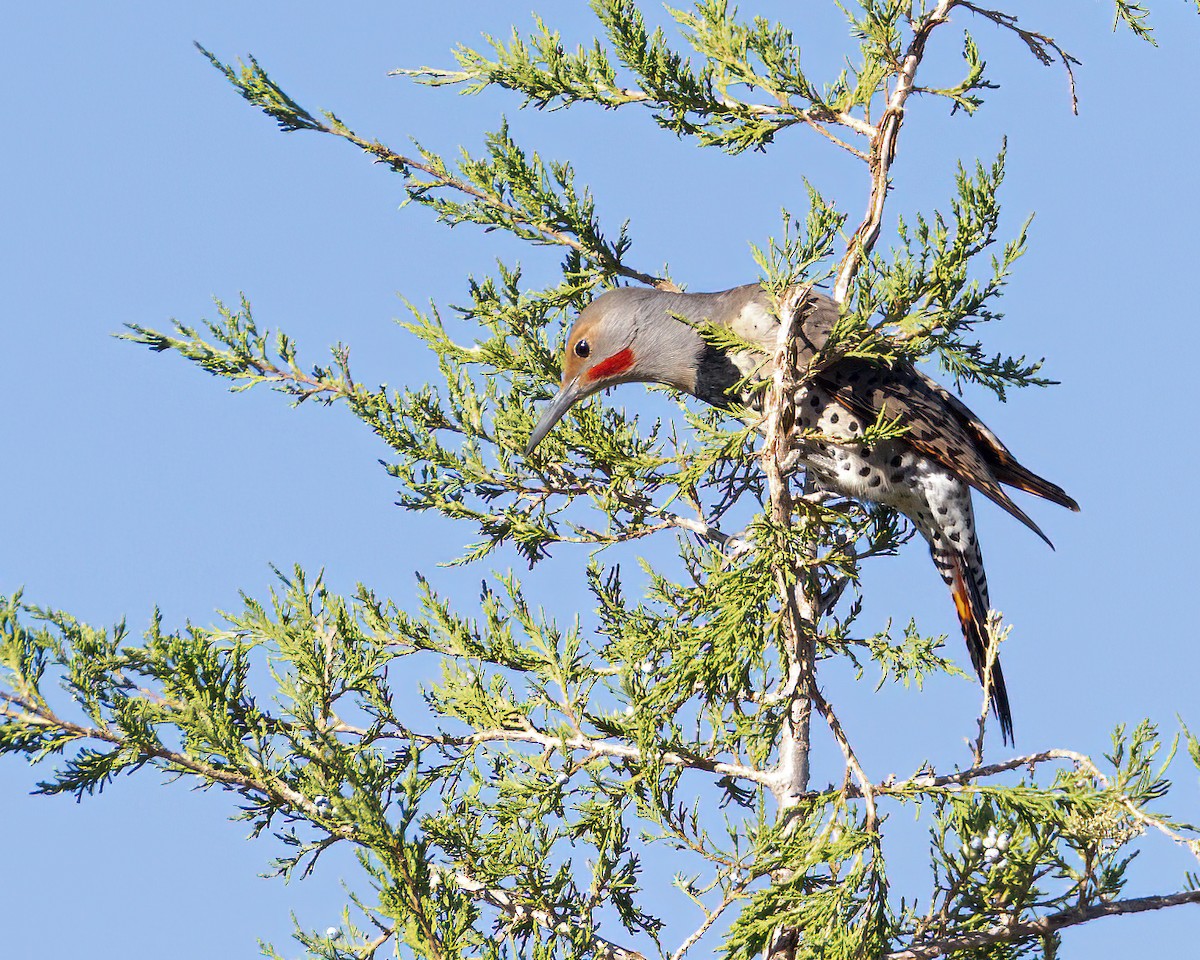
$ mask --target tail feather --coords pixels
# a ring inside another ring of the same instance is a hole
[[[999,505],[1012,516],[1020,521],[1029,529],[1038,536],[1053,550],[1054,544],[1030,516],[1008,497],[1007,493],[996,483],[981,484],[977,483],[974,486],[995,503]]]
[[[1014,744],[1013,721],[1004,677],[998,657],[993,661],[990,682],[986,679],[988,642],[987,618],[988,606],[977,583],[969,570],[967,558],[960,554],[954,554],[951,587],[957,612],[974,669],[982,684],[989,688],[991,705],[1000,726],[1003,742]]]
[[[995,462],[992,466],[994,474],[1000,482],[1023,491],[1043,498],[1076,512],[1080,510],[1078,503],[1059,486],[1043,478],[1024,467],[1010,456],[1007,461]]]
[[[918,375],[930,389],[934,391],[957,416],[958,420],[974,439],[978,450],[988,463],[994,477],[999,482],[1043,498],[1076,512],[1080,509],[1076,501],[1057,485],[1039,476],[1020,464],[998,437],[955,395],[921,371],[917,371]],[[1029,525],[1033,526],[1027,519],[1018,516]],[[1045,539],[1044,535],[1034,527],[1035,531]]]

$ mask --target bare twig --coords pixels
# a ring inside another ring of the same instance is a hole
[[[881,955],[880,960],[928,960],[950,954],[998,943],[1004,943],[1048,935],[1058,930],[1090,921],[1101,917],[1144,912],[1190,903],[1200,903],[1200,889],[1166,895],[1135,898],[1072,907],[1034,920],[1019,921],[1012,917],[988,929],[943,938]]]
[[[853,278],[873,247],[879,235],[890,178],[890,166],[894,159],[899,132],[903,121],[907,100],[914,90],[914,78],[922,60],[929,37],[935,28],[949,19],[949,13],[958,0],[939,0],[937,7],[915,26],[913,36],[895,74],[896,84],[878,124],[878,132],[872,140],[869,160],[871,183],[867,212],[852,237],[839,268],[834,290],[834,300],[840,304],[846,301]]]
[[[379,935],[372,940],[358,946],[354,948],[357,952],[361,960],[369,960],[374,957],[377,951],[394,936],[394,928],[385,928]]]
[[[780,819],[787,818],[808,790],[810,763],[812,696],[815,686],[815,643],[811,633],[819,615],[815,598],[809,596],[801,572],[785,570],[780,563],[774,565],[778,592],[782,603],[784,657],[787,665],[789,694],[788,713],[781,730],[778,750],[779,758],[771,786]],[[786,531],[792,523],[794,505],[784,464],[788,461],[794,442],[797,332],[810,286],[791,288],[775,305],[780,324],[774,359],[773,381],[766,398],[766,435],[762,450],[762,460],[768,481],[771,515],[776,527]],[[767,960],[789,960],[794,954],[796,930],[783,926],[776,931],[766,952]]]
[[[733,889],[716,907],[706,913],[706,917],[701,926],[688,936],[672,954],[670,960],[681,960],[692,946],[693,946],[703,937],[729,906],[744,896],[743,888],[739,886]]]
[[[994,611],[989,611],[986,618],[987,628],[987,647],[984,660],[982,703],[977,721],[977,734],[972,746],[973,758],[973,765],[977,767],[982,765],[986,728],[993,688],[993,672],[998,657],[999,647],[1003,637],[999,632],[1000,618]]]
[[[1033,768],[1043,763],[1059,760],[1068,760],[1079,766],[1087,765],[1090,770],[1094,768],[1090,759],[1084,754],[1069,750],[1051,749],[1037,753],[1020,756],[996,763],[974,767],[951,774],[936,776],[931,774],[912,777],[902,782],[877,784],[873,789],[878,794],[900,794],[915,789],[945,789],[963,785],[1022,768]]]
[[[811,628],[818,614],[799,581],[790,584],[786,571],[777,566],[775,571],[779,593],[784,609],[784,640],[792,691],[788,720],[784,724],[773,791],[782,813],[794,805],[808,788],[812,678],[814,662]],[[780,324],[774,360],[773,382],[767,397],[766,436],[762,452],[762,458],[769,485],[771,516],[776,526],[785,529],[791,526],[794,506],[787,477],[782,468],[791,453],[795,415],[794,407],[796,383],[797,330],[810,287],[797,287],[787,292],[776,306]]]
[[[539,745],[549,749],[565,748],[584,752],[591,755],[637,762],[643,758],[643,752],[636,746],[593,739],[586,736],[558,737],[532,729],[516,730],[492,729],[461,736],[441,736],[424,738],[430,743],[465,746],[494,742],[521,742]],[[748,780],[766,786],[773,782],[770,774],[745,765],[720,761],[711,758],[674,751],[667,751],[656,757],[659,762]]]
[[[981,7],[968,0],[956,0],[956,5],[969,10],[1016,34],[1026,45],[1037,60],[1044,65],[1052,65],[1056,58],[1047,51],[1052,51],[1065,68],[1068,78],[1072,112],[1078,115],[1078,101],[1075,77],[1071,66],[1079,65],[1080,61],[1065,51],[1053,38],[1038,32],[1026,30],[1020,27],[1016,16],[999,11]]]
[[[440,876],[450,881],[461,890],[501,911],[512,919],[531,919],[548,930],[556,930],[561,923],[572,924],[544,909],[530,907],[522,903],[505,890],[487,887],[460,871],[439,869]],[[646,960],[642,953],[619,945],[591,932],[591,955],[604,960]]]
[[[875,799],[875,788],[866,775],[840,723],[831,706],[815,686],[811,692],[812,701],[824,718],[835,740],[842,751],[848,769],[858,782],[861,797],[866,805],[867,815],[865,830],[873,832],[878,822]]]
[[[1061,749],[1050,749],[1037,753],[1016,757],[996,764],[980,765],[956,773],[941,776],[927,775],[913,777],[901,782],[877,784],[871,787],[876,795],[891,795],[908,793],[914,790],[945,791],[966,790],[975,781],[1023,768],[1033,768],[1043,763],[1064,760],[1072,761],[1083,774],[1094,779],[1122,808],[1131,818],[1146,828],[1156,830],[1187,850],[1200,861],[1200,838],[1190,837],[1173,828],[1166,822],[1142,810],[1134,800],[1114,788],[1111,782],[1090,757],[1080,752]]]

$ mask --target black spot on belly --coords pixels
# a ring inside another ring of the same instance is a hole
[[[889,481],[895,485],[904,481],[906,476],[903,472],[895,472],[889,477]]]
[[[858,472],[860,477],[866,477],[870,475],[872,471],[870,466],[865,466],[860,468]]]
[[[954,531],[949,534],[949,539],[956,543],[959,543],[961,539],[961,535],[959,531]]]
[[[810,398],[810,403],[813,408],[817,408],[821,406],[821,400],[820,396],[815,394]]]
[[[831,424],[837,424],[839,421],[839,414],[835,412],[830,414],[829,420]]]
[[[878,487],[882,484],[882,479],[880,475],[876,474],[877,475],[872,476],[868,484],[869,487],[874,488]]]
[[[937,509],[938,514],[944,516],[948,514],[948,508],[945,506],[939,506]]]
[[[895,455],[891,460],[891,466],[898,468],[902,465],[903,459],[902,455]]]
[[[852,420],[848,425],[848,429],[853,433],[857,432],[859,430],[859,426],[857,422]]]

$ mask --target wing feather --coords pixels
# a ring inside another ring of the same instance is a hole
[[[988,456],[989,444],[970,429],[968,423],[978,423],[985,437],[994,437],[962,403],[948,404],[944,395],[949,393],[907,365],[890,368],[876,365],[864,360],[851,358],[837,362],[819,375],[818,379],[839,401],[868,421],[876,419],[882,411],[887,418],[899,418],[908,431],[903,439],[917,450],[940,463],[1024,524],[1052,547],[1051,541],[1038,526],[1005,492]],[[960,414],[959,406],[970,416],[966,423]]]

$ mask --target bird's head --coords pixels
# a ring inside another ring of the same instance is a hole
[[[526,448],[529,454],[574,404],[601,389],[622,383],[651,379],[641,367],[638,356],[638,328],[636,312],[622,308],[621,297],[614,297],[614,292],[599,297],[583,310],[568,334],[564,355],[562,383],[560,389],[543,413],[532,433]]]
[[[535,426],[525,451],[530,453],[564,414],[577,402],[603,388],[631,382],[660,383],[695,394],[698,368],[706,347],[698,332],[679,318],[696,314],[695,321],[704,320],[693,296],[643,288],[625,287],[602,294],[583,309],[568,335],[565,347],[562,386]]]

